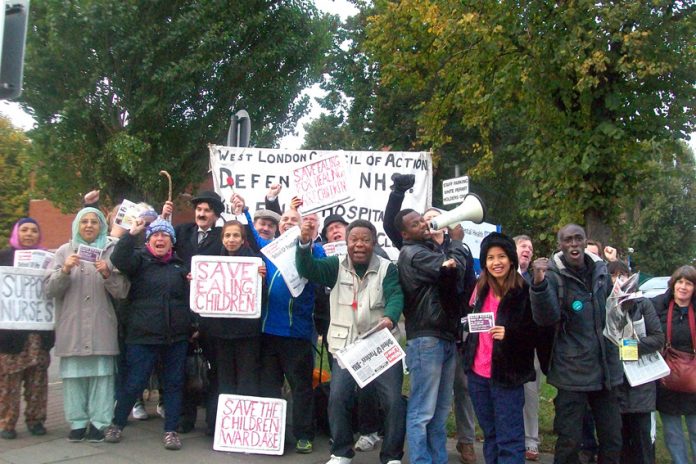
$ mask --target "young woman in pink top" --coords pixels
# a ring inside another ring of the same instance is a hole
[[[533,321],[530,305],[528,285],[517,271],[518,266],[516,248],[512,239],[500,233],[492,233],[482,240],[480,258],[482,270],[472,301],[472,313],[494,313],[494,326],[487,332],[470,333],[467,337],[463,362],[468,376],[470,396],[480,425],[484,433],[484,455],[486,464],[525,463],[525,440],[523,415],[524,399],[523,384],[535,379],[533,360],[537,327]]]

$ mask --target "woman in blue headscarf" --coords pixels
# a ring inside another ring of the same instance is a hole
[[[47,371],[50,361],[49,351],[54,343],[53,331],[5,330],[0,330],[0,437],[13,440],[17,435],[15,427],[19,417],[22,383],[24,387],[24,395],[26,400],[25,419],[29,432],[33,435],[44,435],[46,430],[43,424],[46,420],[47,404]],[[9,241],[10,247],[0,251],[0,266],[13,266],[15,250],[41,249],[41,232],[38,224],[33,218],[21,218],[14,226]]]
[[[104,216],[98,209],[87,207],[79,211],[72,225],[72,239],[57,250],[53,270],[48,279],[46,290],[47,296],[56,298],[56,314],[55,329],[56,339],[55,354],[60,357],[60,375],[63,380],[64,411],[71,428],[68,440],[98,442],[104,440],[103,429],[110,424],[113,413],[116,357],[119,353],[117,337],[117,321],[111,297],[118,299],[127,297],[128,283],[124,276],[114,270],[109,258],[113,249],[113,243],[107,239],[107,224]]]

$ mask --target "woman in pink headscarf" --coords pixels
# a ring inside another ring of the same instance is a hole
[[[19,415],[22,383],[24,386],[24,395],[26,403],[25,419],[28,430],[33,435],[45,435],[46,430],[43,424],[46,419],[47,403],[47,370],[50,362],[49,351],[54,343],[54,331],[0,330],[0,437],[4,439],[14,439],[17,435],[15,428]],[[33,218],[22,218],[14,226],[9,242],[11,248],[0,250],[0,266],[13,266],[15,250],[40,249],[41,235],[38,223]]]

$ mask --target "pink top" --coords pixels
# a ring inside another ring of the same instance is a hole
[[[492,357],[493,345],[493,339],[490,333],[483,332],[478,334],[478,345],[475,354],[473,366],[473,371],[480,376],[486,378],[491,378]],[[489,290],[481,308],[481,312],[492,312],[495,320],[500,300],[495,296],[493,291]]]

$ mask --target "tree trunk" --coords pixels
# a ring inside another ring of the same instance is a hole
[[[604,221],[601,212],[598,210],[592,208],[585,211],[585,228],[588,240],[589,239],[601,242],[603,246],[611,245],[612,234],[612,230]]]

